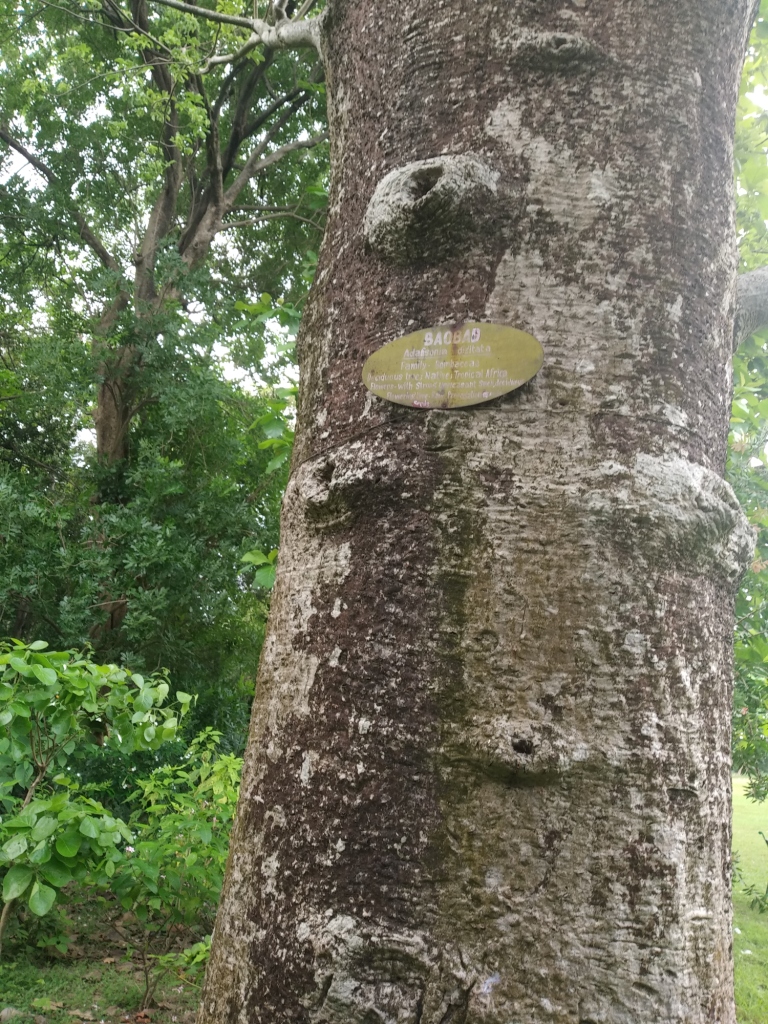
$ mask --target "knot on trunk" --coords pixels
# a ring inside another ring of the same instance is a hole
[[[657,457],[640,452],[631,468],[609,461],[598,466],[597,475],[604,480],[602,487],[597,481],[585,500],[586,506],[602,527],[607,526],[612,540],[625,544],[625,550],[640,549],[650,564],[671,571],[693,572],[711,578],[716,577],[736,588],[752,559],[755,540],[754,533],[731,487],[716,472],[677,456]]]
[[[588,39],[580,35],[564,32],[539,31],[525,28],[512,42],[512,59],[516,64],[537,72],[552,73],[579,70],[601,63],[607,59],[605,54]]]
[[[440,263],[456,253],[456,247],[461,244],[460,256],[466,257],[466,244],[476,240],[494,208],[498,174],[473,155],[443,155],[435,158],[413,162],[391,171],[378,183],[364,216],[363,229],[367,244],[383,260],[401,266],[417,263]]]

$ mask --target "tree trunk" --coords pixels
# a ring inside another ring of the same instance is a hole
[[[597,1024],[732,1024],[729,731],[733,592],[751,548],[751,532],[722,476],[729,411],[734,259],[731,144],[738,78],[753,6],[751,0],[528,0],[386,4],[331,0],[323,31],[333,156],[332,208],[315,288],[300,339],[302,390],[293,472],[284,503],[279,574],[261,667],[240,807],[199,1022]],[[360,380],[365,357],[387,341],[420,328],[473,320],[510,324],[535,335],[545,348],[545,366],[529,385],[489,403],[455,411],[410,410],[371,397]]]

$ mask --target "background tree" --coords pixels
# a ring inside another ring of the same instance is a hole
[[[302,387],[293,469],[284,505],[280,563],[230,859],[200,1020],[215,1021],[475,1020],[732,1022],[728,737],[734,592],[752,548],[752,534],[723,475],[729,406],[735,260],[731,175],[736,88],[754,5],[746,1],[541,5],[444,2],[439,17],[410,2],[383,11],[352,0],[331,0],[321,23],[291,29],[303,41],[315,34],[324,56],[333,162],[329,225],[300,341]],[[359,380],[363,361],[381,343],[418,327],[474,320],[507,322],[536,334],[546,348],[545,368],[530,385],[490,404],[459,412],[405,410],[370,398]],[[273,30],[249,18],[252,47]]]
[[[232,743],[244,729],[252,677],[262,638],[266,590],[252,585],[256,571],[241,559],[246,552],[277,547],[277,511],[286,474],[271,444],[289,444],[291,421],[285,375],[286,353],[313,266],[302,257],[317,239],[324,211],[323,85],[315,58],[286,61],[277,50],[244,54],[223,65],[211,53],[232,31],[177,12],[108,4],[4,6],[3,93],[0,103],[0,291],[3,301],[0,340],[0,633],[30,639],[43,634],[61,647],[91,642],[102,661],[129,660],[135,669],[169,667],[178,686],[205,695],[193,715],[224,730]],[[95,428],[95,458],[83,432]]]

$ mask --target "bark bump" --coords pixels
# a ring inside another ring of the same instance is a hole
[[[553,72],[572,70],[578,70],[607,59],[602,50],[584,36],[572,33],[523,29],[513,41],[512,58],[516,64],[526,67],[533,71]]]
[[[627,540],[652,563],[673,564],[679,569],[716,577],[736,588],[751,560],[754,548],[754,533],[731,488],[719,475],[700,465],[675,456],[656,457],[639,452],[632,470],[610,461],[601,465],[598,471],[606,480],[626,474],[626,486],[610,492],[599,486],[588,495],[587,506],[600,522],[600,526],[610,529],[616,538],[628,533]]]
[[[474,155],[442,155],[410,163],[388,173],[378,184],[365,213],[363,229],[367,244],[384,261],[401,266],[416,263],[439,263],[449,258],[458,242],[467,242],[467,236],[478,235],[481,227],[486,224],[489,202],[496,196],[498,174]],[[466,256],[466,243],[461,250]]]

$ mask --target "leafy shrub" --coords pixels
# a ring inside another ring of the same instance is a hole
[[[177,727],[192,698],[179,691],[175,708],[164,706],[170,687],[162,672],[146,680],[140,675],[113,665],[98,665],[74,651],[47,652],[43,640],[27,645],[14,641],[0,645],[0,834],[0,874],[4,907],[0,916],[0,944],[14,902],[23,897],[34,914],[42,917],[51,909],[60,890],[74,880],[84,880],[91,874],[110,879],[121,857],[120,844],[132,841],[132,834],[123,820],[113,817],[100,802],[80,792],[78,784],[64,771],[78,750],[96,741],[112,743],[125,753],[135,750],[153,750],[176,735]]]
[[[122,849],[111,881],[96,871],[94,881],[111,887],[125,910],[133,912],[143,929],[142,957],[146,981],[144,1005],[148,1004],[159,978],[170,969],[193,973],[206,961],[208,944],[205,940],[180,954],[170,951],[175,941],[198,937],[212,927],[223,879],[228,850],[230,831],[238,796],[242,759],[230,754],[217,753],[220,736],[215,730],[206,729],[192,741],[183,764],[159,767],[145,780],[138,780],[134,798],[139,805],[129,821],[134,841]],[[157,964],[160,970],[153,973],[150,965]]]

